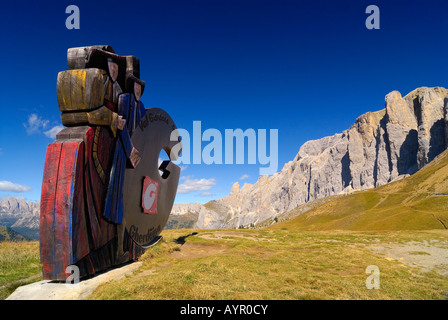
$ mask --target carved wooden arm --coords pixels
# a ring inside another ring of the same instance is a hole
[[[105,106],[100,107],[100,108],[88,113],[87,114],[88,123],[91,125],[100,125],[109,126],[112,132],[115,138],[118,130],[122,130],[125,126],[126,120],[124,119],[116,113],[112,111]]]

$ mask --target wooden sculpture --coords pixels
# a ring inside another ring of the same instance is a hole
[[[139,60],[133,56],[118,56],[110,46],[90,46],[69,49],[67,55],[69,70],[60,72],[57,78],[57,98],[63,124],[67,127],[58,134],[56,140],[48,146],[45,163],[42,188],[40,226],[40,248],[44,279],[63,281],[67,278],[66,267],[73,264],[79,268],[81,277],[92,275],[113,266],[138,258],[148,246],[158,238],[167,221],[174,201],[181,169],[169,160],[158,166],[159,152],[163,149],[170,155],[170,150],[178,141],[170,141],[170,133],[177,128],[169,115],[159,108],[145,109],[140,99],[146,84],[140,78]]]

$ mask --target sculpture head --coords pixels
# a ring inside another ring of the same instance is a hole
[[[134,82],[134,95],[136,100],[139,101],[141,96],[142,92],[141,84],[140,83]]]
[[[110,58],[108,58],[108,65],[109,75],[112,81],[113,82],[115,82],[117,80],[118,76],[118,64],[115,62]]]
[[[139,101],[144,91],[145,87],[145,82],[141,80],[131,73],[127,73],[126,76],[126,92],[133,93],[134,95],[135,100]]]

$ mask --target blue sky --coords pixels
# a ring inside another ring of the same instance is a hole
[[[403,95],[420,86],[448,86],[447,58],[448,2],[444,0],[414,1],[388,0],[295,1],[273,0],[266,1],[228,0],[139,1],[41,1],[37,3],[21,1],[0,2],[0,15],[2,74],[0,81],[1,94],[0,159],[0,197],[19,196],[31,200],[39,200],[47,144],[52,143],[51,132],[61,125],[56,96],[56,79],[58,72],[67,69],[66,50],[71,47],[98,44],[110,44],[118,54],[138,56],[141,63],[141,78],[149,84],[142,97],[145,107],[162,107],[172,116],[178,127],[191,131],[194,121],[201,121],[202,129],[215,128],[224,134],[224,129],[278,129],[278,171],[288,161],[292,160],[304,142],[343,131],[349,127],[360,114],[384,108],[384,96],[392,90],[399,90]],[[217,165],[193,164],[183,166],[180,184],[184,193],[177,195],[176,202],[204,202],[227,195],[234,181],[253,183],[259,178],[260,164]],[[80,30],[68,30],[65,26],[66,6],[76,4],[80,10]],[[380,8],[380,30],[369,30],[364,26],[368,15],[365,10],[372,3]]]

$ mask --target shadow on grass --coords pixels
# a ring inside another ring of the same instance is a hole
[[[194,232],[192,233],[185,236],[183,236],[179,237],[173,241],[177,244],[183,245],[184,244],[185,244],[187,238],[191,236],[197,235],[198,233],[196,232]]]

